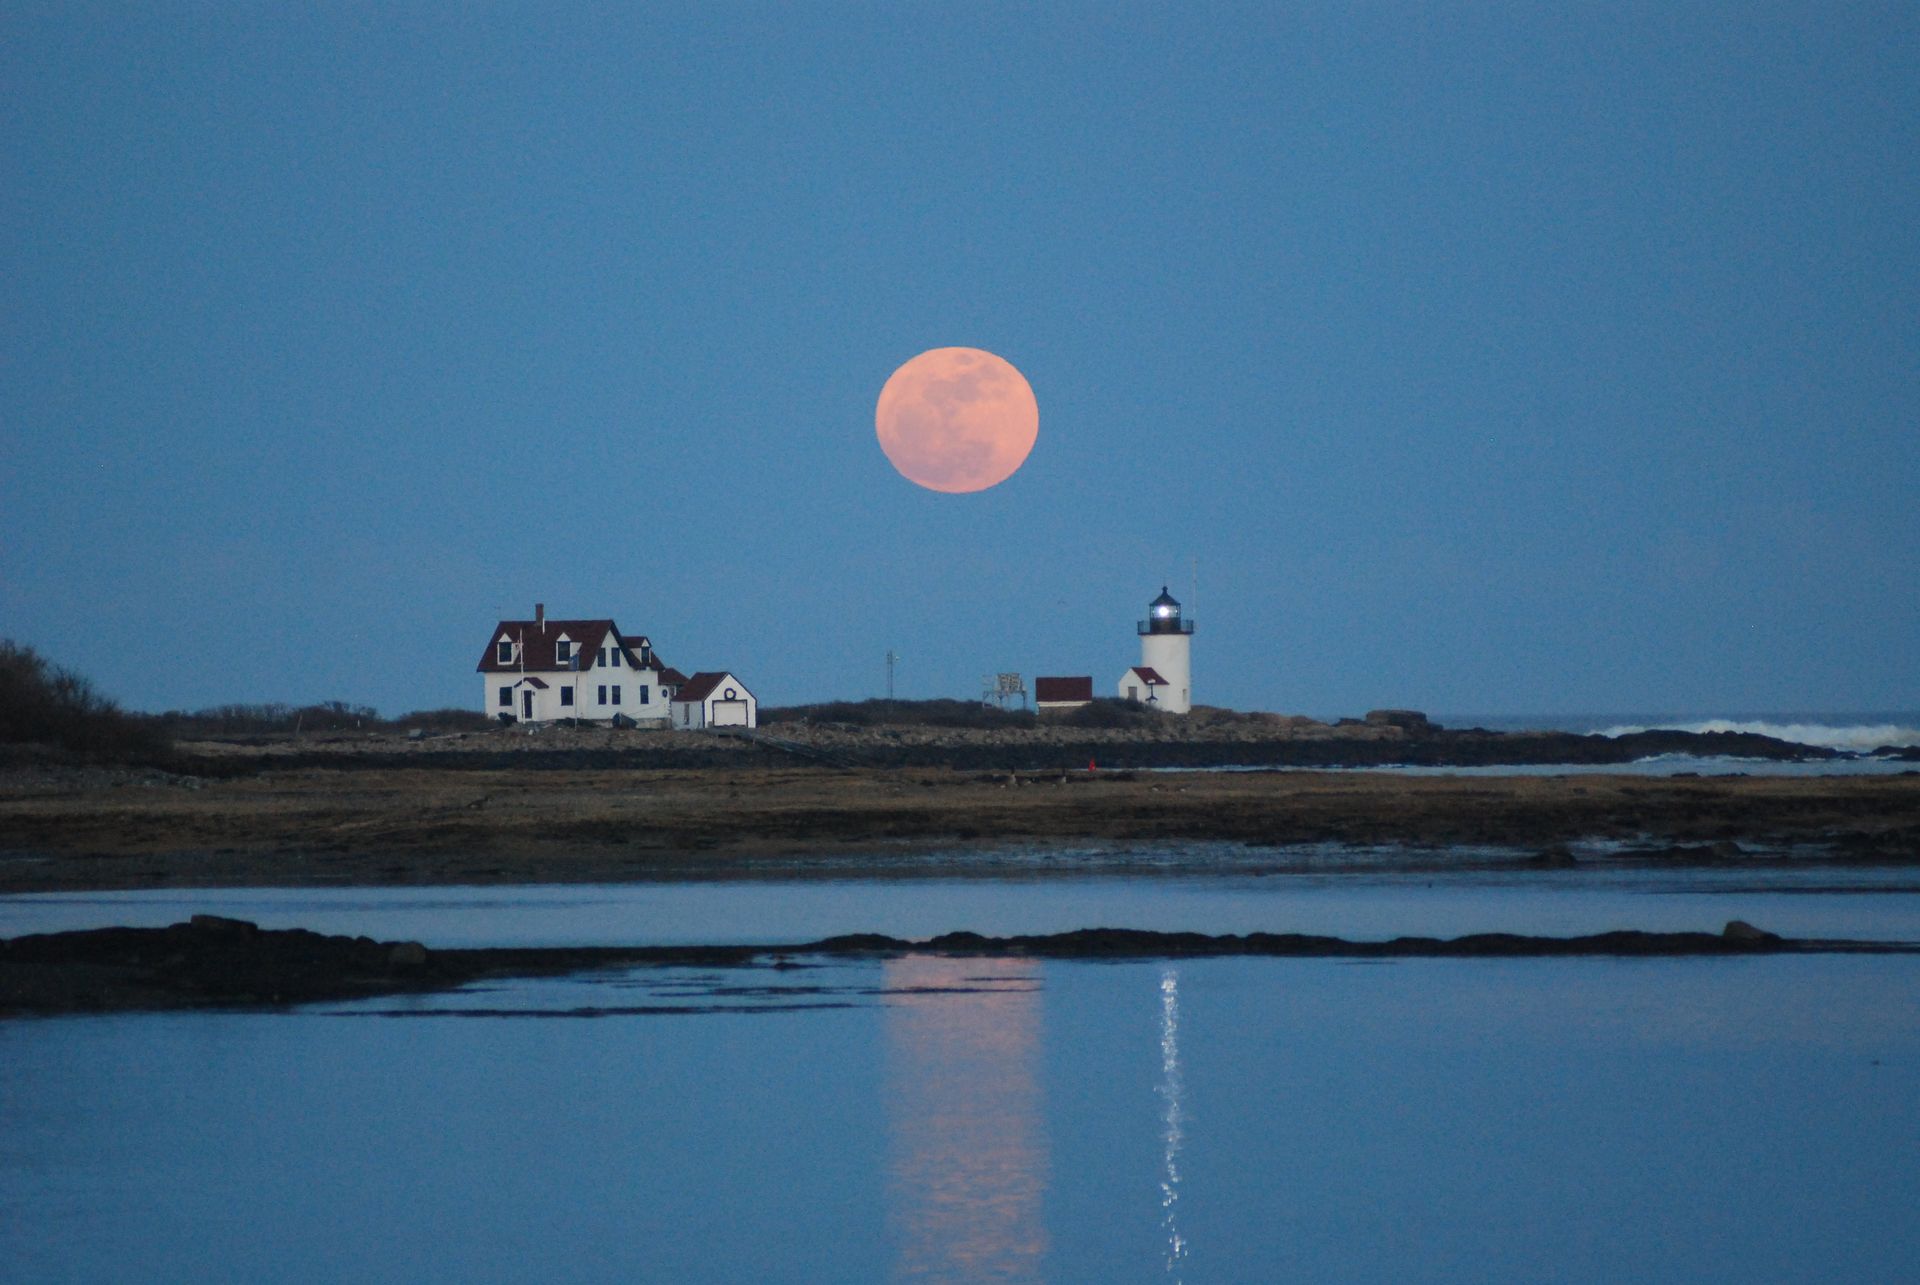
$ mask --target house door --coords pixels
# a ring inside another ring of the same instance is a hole
[[[533,717],[533,692],[530,688],[522,689],[522,698],[523,720],[531,721]]]

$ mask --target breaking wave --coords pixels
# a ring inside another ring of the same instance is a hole
[[[1920,745],[1920,729],[1892,723],[1840,725],[1711,719],[1698,721],[1621,725],[1600,729],[1600,735],[1615,737],[1649,731],[1675,731],[1699,734],[1714,733],[1755,734],[1804,745],[1848,751],[1869,751],[1883,747]]]

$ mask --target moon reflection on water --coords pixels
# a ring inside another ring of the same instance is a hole
[[[1163,1101],[1163,1162],[1160,1182],[1163,1231],[1166,1237],[1165,1272],[1178,1283],[1189,1246],[1180,1229],[1178,1218],[1181,1180],[1180,1155],[1184,1141],[1184,1089],[1179,1044],[1179,970],[1167,967],[1161,976],[1161,1081],[1157,1089]]]

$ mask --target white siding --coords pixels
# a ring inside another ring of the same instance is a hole
[[[1157,689],[1157,704],[1163,712],[1183,714],[1191,710],[1190,669],[1190,634],[1146,634],[1141,636],[1141,666],[1155,670],[1167,683],[1166,687]]]
[[[486,675],[487,703],[486,711],[490,718],[504,712],[511,713],[516,720],[537,722],[578,716],[574,708],[562,706],[560,694],[563,685],[577,687],[579,675],[554,673],[528,674],[525,679],[537,678],[548,685],[543,690],[526,680],[517,672]],[[512,698],[511,708],[500,706],[498,692],[503,689],[508,690]],[[530,712],[526,698],[528,693],[532,696]]]

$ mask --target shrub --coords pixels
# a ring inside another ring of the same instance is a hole
[[[1058,716],[1057,722],[1063,725],[1091,729],[1129,728],[1142,726],[1166,716],[1142,704],[1113,697],[1095,698],[1092,703],[1066,712]]]
[[[359,730],[382,725],[377,709],[331,701],[297,707],[279,703],[220,705],[193,712],[172,711],[160,717],[173,735],[182,738],[245,735],[273,735],[297,732]]]
[[[112,701],[98,694],[84,677],[50,663],[28,646],[0,638],[0,743],[47,743],[85,758],[106,761],[149,761],[163,757],[170,747],[165,731],[152,720],[125,713]]]
[[[763,707],[759,714],[762,725],[797,722],[837,724],[849,726],[906,726],[990,729],[1032,727],[1036,718],[1031,710],[1006,710],[976,701],[941,699],[914,701],[875,699],[858,702],[838,702],[775,708]]]
[[[497,725],[490,715],[466,708],[442,708],[432,710],[414,711],[390,721],[389,726],[397,730],[411,730],[416,728],[432,732],[485,731]]]
[[[243,736],[282,736],[300,733],[359,731],[405,731],[415,729],[438,732],[486,730],[495,724],[487,715],[469,709],[449,708],[415,711],[393,719],[383,719],[375,708],[336,700],[300,706],[277,703],[220,705],[193,712],[174,711],[157,717],[175,737],[185,739]]]

